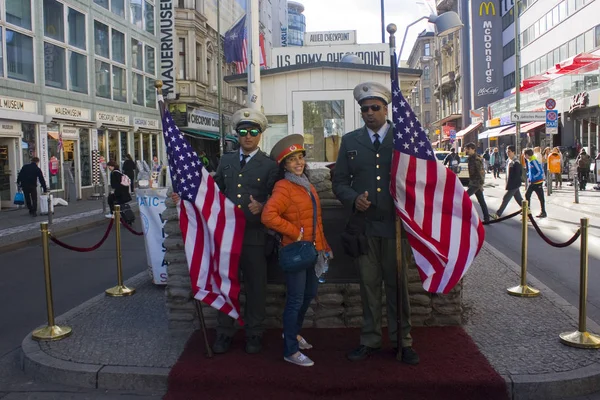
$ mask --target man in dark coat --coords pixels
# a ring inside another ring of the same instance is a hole
[[[354,96],[360,107],[365,126],[343,136],[333,176],[333,190],[338,199],[353,213],[362,214],[365,219],[364,233],[368,241],[367,251],[357,258],[360,279],[361,297],[363,309],[363,322],[359,347],[347,354],[348,358],[353,361],[363,360],[382,347],[382,280],[385,284],[387,307],[388,333],[391,342],[396,346],[399,334],[401,341],[402,361],[409,364],[418,364],[419,357],[412,347],[410,308],[406,269],[402,268],[401,287],[397,287],[397,272],[395,216],[395,207],[389,188],[393,149],[393,131],[391,122],[387,120],[388,107],[391,97],[390,89],[376,81],[358,84],[354,90]],[[397,323],[397,290],[401,290],[403,299],[401,313],[402,325],[399,333]],[[403,260],[410,259],[411,250],[407,241],[403,240]]]
[[[501,216],[511,199],[513,198],[521,207],[523,200],[520,190],[522,182],[522,167],[515,153],[515,148],[513,145],[509,145],[506,149],[508,158],[507,169],[507,173],[506,192],[504,196],[500,207],[497,212],[497,217],[501,217]]]
[[[497,215],[490,216],[483,192],[483,187],[485,179],[485,171],[483,165],[483,158],[476,153],[476,145],[472,142],[465,145],[465,153],[468,157],[469,184],[467,192],[469,196],[475,195],[481,207],[484,219],[484,222],[489,222],[491,217],[495,219]]]
[[[37,214],[37,183],[39,179],[43,192],[47,192],[47,186],[42,172],[38,165],[40,161],[38,157],[33,157],[30,164],[24,165],[18,175],[17,184],[22,188],[26,203],[29,210],[29,214],[34,218]]]
[[[246,300],[244,311],[244,316],[246,339],[246,352],[252,354],[260,352],[266,312],[267,261],[265,252],[266,230],[261,221],[262,208],[271,193],[275,183],[278,171],[277,163],[257,147],[262,135],[267,126],[267,118],[255,109],[241,109],[232,116],[232,122],[239,138],[240,150],[222,155],[214,179],[225,196],[245,212],[246,223],[239,269],[243,278]],[[233,319],[220,311],[218,315],[217,337],[212,349],[216,354],[227,353],[236,330]]]

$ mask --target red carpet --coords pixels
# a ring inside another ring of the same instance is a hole
[[[265,333],[263,341],[263,352],[258,355],[249,355],[244,352],[244,339],[242,331],[238,333],[229,352],[211,359],[205,357],[202,337],[198,330],[191,337],[184,351],[170,373],[168,391],[164,398],[168,400],[191,399],[287,399],[291,400],[310,399],[372,399],[417,400],[440,399],[483,400],[508,399],[503,379],[495,372],[467,334],[460,327],[433,327],[413,329],[414,345],[421,358],[421,364],[415,367],[397,362],[389,344],[383,350],[363,362],[350,362],[345,357],[345,353],[359,344],[359,329],[305,329],[301,332],[315,348],[304,352],[316,362],[314,367],[300,367],[283,361],[281,330],[270,330]]]

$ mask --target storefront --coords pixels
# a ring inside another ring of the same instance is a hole
[[[188,108],[187,113],[187,126],[181,129],[190,141],[192,146],[197,153],[204,151],[214,167],[217,165],[217,157],[220,153],[221,141],[221,136],[219,127],[220,119],[219,114],[198,109],[192,109]],[[234,138],[229,135],[225,138],[231,143]]]
[[[50,190],[57,196],[62,197],[71,202],[81,198],[84,190],[86,195],[92,190],[91,139],[91,131],[96,127],[91,118],[92,114],[90,109],[52,104],[46,104],[46,115],[50,122],[40,132],[41,136],[46,131],[47,161],[47,169],[49,178],[47,183]]]
[[[157,156],[164,166],[166,163],[166,158],[164,146],[164,142],[162,138],[162,132],[159,124],[159,120],[136,117],[134,117],[133,122],[134,131],[131,142],[132,146],[129,150],[128,154],[130,154],[134,160],[144,160],[151,168],[153,156]],[[122,154],[124,158],[125,153]]]
[[[125,156],[130,153],[130,137],[134,130],[134,126],[130,124],[130,117],[127,115],[113,113],[102,111],[96,111],[96,125],[98,132],[98,137],[99,155],[104,157],[108,161],[114,161],[120,166],[125,159]]]
[[[595,157],[600,146],[600,123],[600,109],[599,105],[600,101],[600,90],[596,89],[589,92],[586,91],[577,93],[570,98],[564,101],[565,110],[568,110],[568,117],[564,126],[573,132],[573,140],[572,147],[575,149],[586,148],[589,154]]]
[[[29,100],[0,96],[0,209],[14,207],[13,198],[18,189],[16,184],[18,173],[23,165],[30,162],[33,157],[40,156],[37,150],[36,131],[38,123],[43,122],[43,116],[38,114],[38,102]]]

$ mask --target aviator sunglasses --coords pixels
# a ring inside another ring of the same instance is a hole
[[[259,136],[258,135],[262,132],[258,129],[238,129],[237,132],[239,136],[244,137],[248,135],[248,133],[253,137]]]
[[[382,106],[381,105],[373,104],[372,105],[368,105],[362,106],[360,108],[361,112],[364,113],[368,112],[369,110],[370,109],[375,112],[379,111],[380,110]]]

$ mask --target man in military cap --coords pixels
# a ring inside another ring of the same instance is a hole
[[[278,169],[277,164],[258,148],[262,133],[267,127],[267,118],[257,110],[245,108],[238,111],[231,118],[239,139],[240,150],[222,155],[214,179],[221,190],[236,206],[244,211],[246,223],[239,269],[243,277],[246,299],[244,315],[246,338],[246,352],[252,354],[260,352],[262,335],[264,329],[267,277],[267,262],[265,252],[266,230],[261,223],[261,214],[264,204],[271,193],[276,180]],[[217,337],[212,350],[218,354],[227,352],[235,333],[234,320],[222,312],[218,316]]]
[[[393,133],[392,124],[387,118],[391,92],[386,86],[376,82],[365,82],[355,87],[354,96],[359,105],[365,126],[343,136],[333,176],[333,190],[338,199],[353,213],[365,220],[365,233],[368,243],[367,250],[357,258],[360,280],[361,295],[363,310],[363,322],[359,347],[347,354],[348,358],[353,361],[363,360],[382,347],[382,279],[385,284],[387,303],[388,334],[391,342],[397,344],[397,335],[400,334],[401,342],[402,362],[414,365],[419,363],[419,357],[412,347],[410,309],[406,272],[406,268],[402,268],[403,274],[400,289],[403,297],[401,314],[402,325],[398,334],[397,317],[397,270],[395,233],[395,206],[389,190],[393,149]],[[410,250],[403,242],[403,259],[410,259]]]

